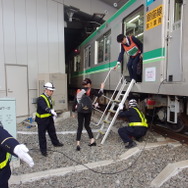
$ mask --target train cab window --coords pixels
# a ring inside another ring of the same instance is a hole
[[[181,10],[183,9],[181,9],[183,2],[183,0],[175,0],[174,5],[174,22],[176,22],[180,20],[181,20]]]
[[[181,26],[181,18],[182,10],[183,0],[175,0],[174,3],[174,19],[172,24],[173,30],[179,29]]]
[[[76,55],[78,56],[74,56],[74,72],[76,72],[80,71],[80,64],[81,60],[80,55]]]
[[[91,45],[87,46],[84,50],[84,57],[85,67],[90,67],[91,65]]]
[[[96,49],[97,47],[96,53],[97,51],[97,61],[96,65],[97,63],[101,63],[105,62],[110,61],[110,51],[111,37],[110,32],[107,32],[107,33],[102,36],[102,37],[97,40],[96,47],[97,45]]]
[[[144,23],[144,7],[142,6],[123,20],[124,30],[124,34],[130,36],[128,35],[133,35],[141,41],[143,42]]]

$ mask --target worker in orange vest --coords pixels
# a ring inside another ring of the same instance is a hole
[[[119,34],[117,37],[117,42],[121,44],[121,51],[118,58],[116,66],[113,68],[115,69],[117,68],[119,64],[123,61],[124,52],[125,52],[129,55],[129,59],[127,65],[130,77],[130,79],[135,79],[133,80],[137,81],[137,67],[138,63],[142,57],[143,47],[143,45],[141,41],[139,40],[134,36],[126,36],[122,34]]]

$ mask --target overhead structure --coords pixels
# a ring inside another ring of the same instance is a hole
[[[66,55],[67,55],[75,50],[73,49],[75,48],[81,44],[90,34],[96,30],[96,28],[101,26],[101,24],[103,24],[105,20],[103,20],[105,13],[95,13],[92,15],[90,15],[81,11],[77,8],[72,6],[68,6],[64,5],[64,19],[66,27],[65,28],[65,35]]]

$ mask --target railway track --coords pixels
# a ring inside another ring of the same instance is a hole
[[[178,133],[171,130],[160,125],[152,125],[151,128],[153,130],[159,134],[163,135],[162,136],[171,138],[181,142],[182,143],[188,144],[188,135],[182,133]]]

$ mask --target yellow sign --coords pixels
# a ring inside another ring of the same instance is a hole
[[[146,14],[146,30],[152,29],[153,28],[161,24],[162,24],[162,18],[163,6],[161,5],[156,8],[152,10]]]

